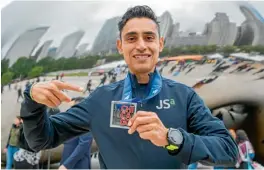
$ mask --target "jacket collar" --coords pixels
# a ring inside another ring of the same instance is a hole
[[[158,71],[155,68],[154,72],[149,74],[150,78],[148,85],[148,89],[150,89],[147,98],[143,99],[144,100],[148,100],[152,98],[157,95],[160,91],[162,86],[162,79]],[[136,88],[138,83],[135,75],[134,75],[129,72],[126,77],[124,81],[124,87],[122,97],[122,101],[133,101],[132,96],[132,88]]]

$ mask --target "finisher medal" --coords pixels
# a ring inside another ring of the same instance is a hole
[[[129,129],[129,127],[127,125],[129,121],[134,115],[136,112],[137,103],[126,102],[116,101],[112,101],[111,108],[110,126],[111,127],[122,128]]]

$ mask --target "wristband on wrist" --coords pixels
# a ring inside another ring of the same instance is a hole
[[[32,84],[32,86],[30,88],[30,94],[29,92],[31,100],[34,100],[32,94],[32,89],[35,84],[38,84],[36,83]]]

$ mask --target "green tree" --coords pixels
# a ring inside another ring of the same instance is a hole
[[[237,48],[234,46],[224,46],[221,50],[221,52],[225,53],[223,54],[227,56],[230,55],[230,54],[235,52]]]
[[[259,45],[257,46],[253,46],[252,49],[253,47],[253,51],[258,52],[261,54],[264,54],[264,46],[262,45],[263,46]]]
[[[37,66],[33,68],[32,69],[28,74],[29,79],[30,78],[34,78],[40,76],[43,72],[43,67],[41,66]]]
[[[113,54],[106,57],[102,57],[106,59],[106,63],[107,62],[117,61],[123,59],[122,55],[118,54]]]
[[[43,58],[37,62],[37,66],[41,66],[43,67],[43,71],[44,73],[51,72],[54,68],[54,64],[55,60],[51,57],[46,57],[44,58]]]
[[[7,71],[9,72],[5,72],[1,77],[1,82],[4,86],[5,85],[12,81],[12,79],[14,75],[14,73]]]
[[[35,65],[36,64],[34,59],[31,59],[26,57],[22,57],[20,58],[16,61],[17,62],[13,64],[11,68],[12,72],[14,72],[14,78],[17,78],[21,76],[24,77],[26,77],[31,70]]]
[[[160,57],[166,57],[170,55],[170,49],[168,48],[163,48],[162,52],[160,53]]]
[[[1,75],[2,75],[6,72],[8,71],[9,63],[9,59],[5,59],[1,60]]]

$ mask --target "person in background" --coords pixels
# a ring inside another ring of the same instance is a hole
[[[37,77],[36,82],[40,82],[40,77]]]
[[[29,80],[28,80],[25,86],[25,88],[29,87],[31,85]]]
[[[6,153],[6,169],[11,169],[13,164],[13,156],[18,150],[19,132],[21,124],[21,120],[20,116],[17,116],[14,120],[14,124],[12,124],[7,142],[6,148],[4,149],[4,153]]]
[[[104,72],[104,75],[102,79],[101,80],[100,84],[99,83],[98,87],[101,85],[104,85],[106,81],[107,77],[107,76]]]
[[[91,132],[89,132],[81,136],[76,137],[65,142],[64,145],[64,149],[62,155],[61,165],[59,169],[90,169],[91,167],[90,157],[91,153],[91,149],[93,138]],[[73,98],[71,103],[70,103],[72,106],[80,102],[85,98],[82,97],[76,97],[78,98]]]
[[[111,78],[110,83],[115,83],[117,81],[116,78],[117,75],[115,73],[112,77],[112,80]]]
[[[64,73],[61,73],[60,78],[60,80],[62,80],[64,76]]]
[[[88,91],[90,95],[91,91],[92,81],[93,80],[89,79],[87,84],[86,87],[85,91],[83,92],[85,95],[86,91]]]
[[[243,130],[237,130],[236,133],[236,141],[238,145],[239,151],[239,157],[237,167],[240,169],[253,169],[253,168],[252,164],[255,153],[252,145],[248,138],[248,137],[245,131]]]
[[[21,118],[21,124],[19,132],[19,139],[18,144],[19,150],[16,152],[15,153],[13,159],[14,157],[14,169],[39,169],[39,163],[41,155],[41,151],[37,152],[34,151],[29,147],[23,134],[23,128],[22,124],[23,122]]]
[[[11,83],[8,83],[9,90],[11,90]]]
[[[18,92],[18,94],[17,103],[19,101],[20,97],[23,99],[22,90],[20,86],[17,92]]]
[[[115,69],[114,71],[114,75],[115,74],[118,76],[120,76],[121,70],[121,68],[119,64]]]

